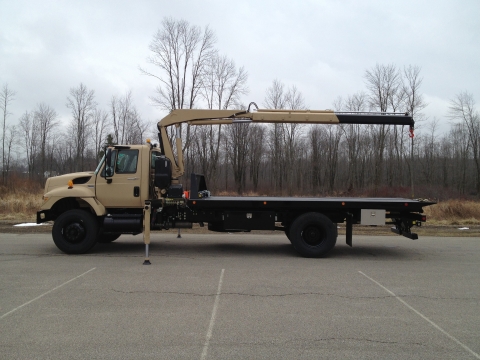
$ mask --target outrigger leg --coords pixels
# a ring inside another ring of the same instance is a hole
[[[149,255],[150,233],[150,224],[151,206],[150,202],[146,202],[145,205],[144,209],[143,224],[144,232],[143,230],[143,235],[145,247],[145,259],[143,265],[150,265],[151,263],[149,259]]]

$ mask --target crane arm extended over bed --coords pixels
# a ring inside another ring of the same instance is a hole
[[[366,124],[389,125],[402,125],[410,127],[411,132],[413,132],[414,124],[413,118],[407,113],[382,113],[360,112],[337,112],[330,110],[287,110],[257,109],[257,111],[250,111],[250,106],[255,104],[251,103],[248,110],[213,110],[191,109],[174,110],[158,122],[159,137],[164,154],[172,161],[172,179],[177,179],[184,174],[182,147],[182,141],[178,129],[183,122],[189,125],[214,125],[244,123],[288,123],[311,124]],[[175,125],[177,129],[176,143],[178,162],[175,160],[167,133],[165,128]]]

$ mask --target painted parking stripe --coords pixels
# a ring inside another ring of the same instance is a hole
[[[480,359],[480,355],[458,340],[458,339],[451,335],[431,320],[410,305],[387,288],[378,282],[361,271],[358,272],[376,284],[388,293],[394,297],[404,305],[418,315],[429,323],[435,328],[441,332],[459,345],[467,351],[472,355],[478,359]]]
[[[201,356],[201,360],[203,360],[206,358],[208,350],[210,340],[212,336],[214,324],[215,323],[216,315],[217,310],[220,297],[224,274],[225,269],[222,269],[221,272],[214,304],[210,322],[206,337],[206,339]]]
[[[93,268],[79,275],[74,278],[67,281],[48,291],[29,301],[4,314],[0,316],[0,320],[4,318],[22,308],[41,298],[46,295],[76,280],[92,271],[96,269],[97,268]]]

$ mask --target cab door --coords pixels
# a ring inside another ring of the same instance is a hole
[[[142,207],[140,195],[141,175],[141,168],[140,153],[138,149],[115,149],[112,154],[112,159],[115,165],[113,175],[108,181],[104,178],[105,164],[101,174],[97,174],[96,185],[96,198],[107,208],[115,207],[120,208]]]

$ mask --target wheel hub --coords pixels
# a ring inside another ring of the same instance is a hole
[[[322,232],[319,228],[312,226],[305,228],[302,235],[306,243],[312,246],[316,246],[323,242],[323,236]]]
[[[81,241],[84,238],[85,234],[85,230],[83,226],[81,224],[77,223],[73,223],[68,225],[64,228],[64,236],[67,241],[71,243],[77,243]]]

